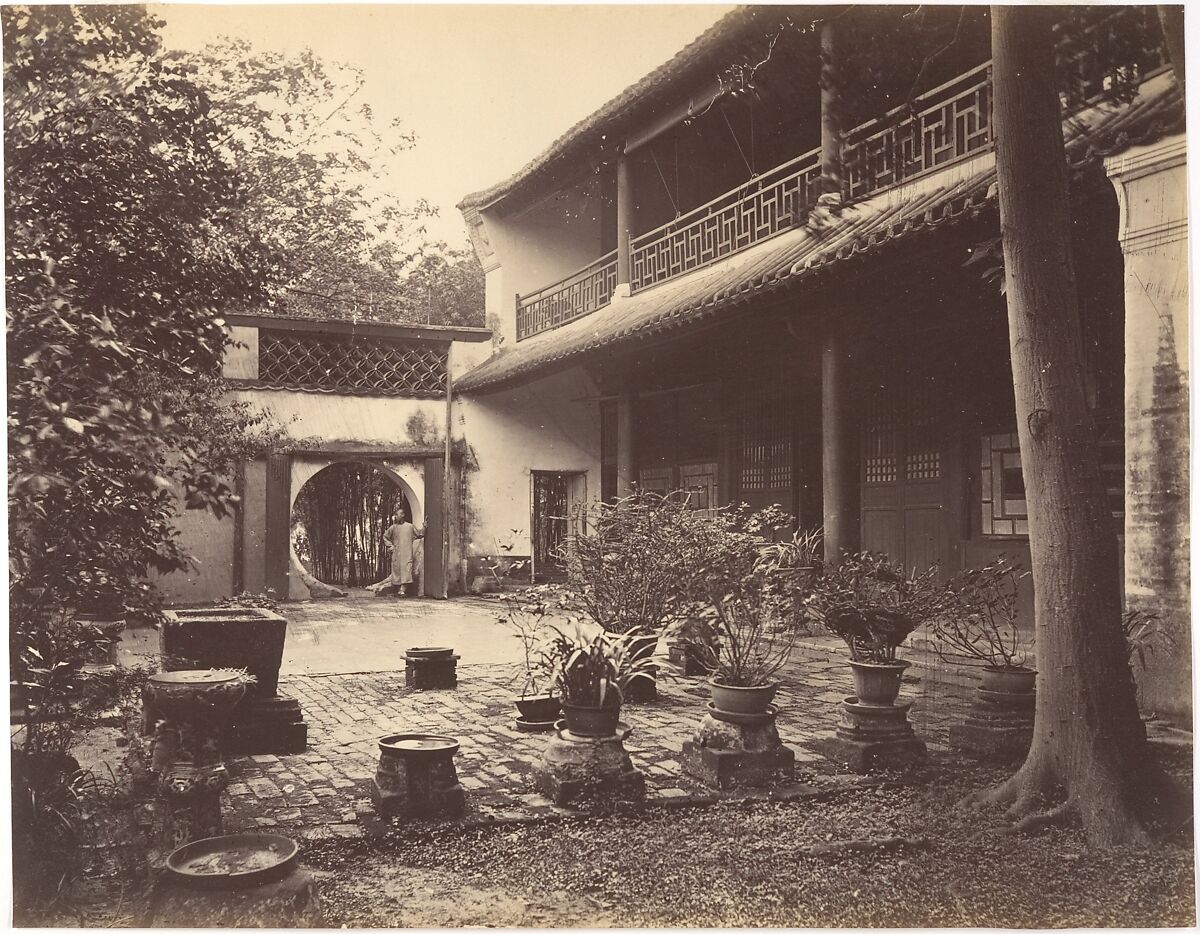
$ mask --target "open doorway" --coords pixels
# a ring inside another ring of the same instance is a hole
[[[321,583],[341,588],[364,588],[387,578],[391,570],[391,554],[384,544],[384,534],[397,510],[411,519],[417,512],[417,499],[406,484],[391,472],[366,462],[346,461],[332,464],[320,470],[304,483],[293,504],[291,520],[291,544],[295,555],[305,570]],[[421,593],[419,576],[409,588],[411,594]],[[415,566],[424,567],[419,554]]]
[[[586,473],[579,472],[531,471],[532,579],[536,584],[564,580],[566,571],[561,557],[569,536],[571,521],[579,506],[586,501]]]

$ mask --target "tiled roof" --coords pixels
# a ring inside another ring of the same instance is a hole
[[[457,206],[460,210],[484,206],[536,181],[542,173],[581,155],[600,151],[604,136],[620,139],[628,129],[639,125],[658,108],[673,103],[670,96],[701,78],[710,78],[724,61],[716,62],[715,55],[727,57],[730,45],[762,28],[760,21],[768,17],[773,22],[788,14],[794,17],[806,10],[814,20],[827,14],[828,7],[742,6],[728,13],[673,57],[568,130],[544,151],[507,179],[489,188],[465,196]]]
[[[995,172],[993,156],[986,155],[847,207],[826,224],[798,227],[714,265],[616,301],[584,317],[508,347],[455,382],[455,391],[476,392],[527,379],[546,369],[567,365],[588,352],[615,346],[726,313],[742,302],[783,286],[793,288],[840,261],[878,251],[890,243],[970,218],[995,208]],[[1077,118],[1069,126],[1068,158],[1075,166],[1183,128],[1182,96],[1172,82],[1164,79],[1165,89],[1142,96],[1126,107],[1099,107],[1086,122]]]

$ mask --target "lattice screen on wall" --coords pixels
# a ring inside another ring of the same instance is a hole
[[[793,454],[792,441],[792,398],[765,390],[745,392],[741,428],[741,488],[745,491],[766,491],[787,490],[792,487]]]
[[[371,337],[355,337],[262,330],[259,335],[259,376],[262,381],[277,385],[408,396],[434,396],[444,394],[447,356],[446,345]]]

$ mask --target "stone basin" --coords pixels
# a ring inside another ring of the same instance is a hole
[[[411,658],[450,658],[453,654],[453,648],[447,647],[413,647],[406,650],[406,657]]]
[[[147,699],[154,710],[162,716],[187,719],[198,715],[218,716],[230,713],[245,693],[244,673],[229,669],[206,669],[160,672],[149,677],[146,688]]]
[[[173,878],[189,886],[209,888],[238,888],[256,885],[279,878],[289,872],[297,857],[299,844],[289,838],[278,834],[248,833],[211,837],[191,842],[173,851],[167,858],[167,869]]]
[[[460,743],[452,737],[430,734],[398,734],[382,738],[379,742],[380,752],[387,754],[398,754],[405,757],[435,754],[453,754],[458,750]]]

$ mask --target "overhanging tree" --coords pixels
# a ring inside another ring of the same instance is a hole
[[[973,800],[1005,804],[1025,826],[1077,813],[1091,841],[1101,845],[1139,841],[1145,836],[1148,811],[1168,792],[1163,777],[1148,755],[1123,634],[1115,528],[1107,505],[1096,432],[1085,394],[1078,302],[1070,252],[1067,176],[1052,28],[1056,11],[1045,6],[992,7],[994,112],[999,197],[1013,381],[1029,518],[1039,676],[1034,734],[1028,757],[1015,776]]]
[[[272,265],[268,252],[245,222],[238,175],[218,147],[221,127],[213,121],[206,94],[161,55],[156,21],[138,6],[5,7],[3,15],[9,484],[12,619],[36,625],[46,612],[104,598],[152,609],[156,599],[145,572],[180,570],[189,564],[173,530],[178,508],[172,489],[182,490],[188,506],[223,511],[232,493],[221,475],[252,446],[262,422],[245,408],[224,404],[218,373],[227,338],[220,313],[261,304]]]

